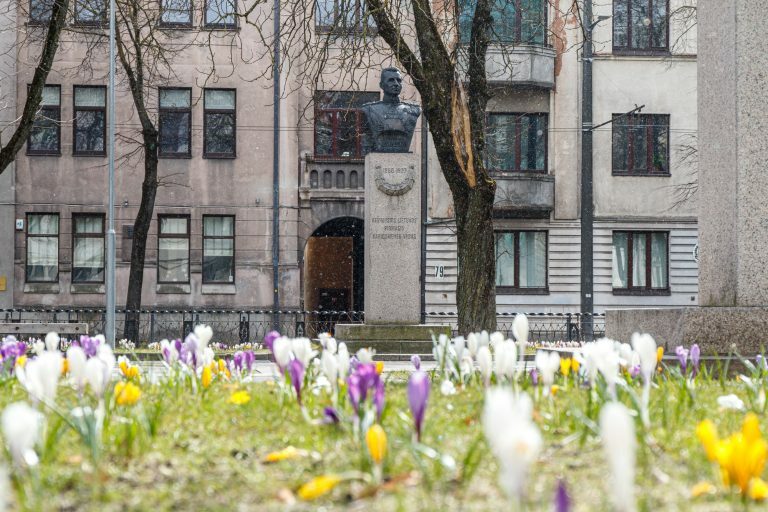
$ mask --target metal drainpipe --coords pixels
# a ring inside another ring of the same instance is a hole
[[[585,39],[582,52],[582,131],[581,209],[581,292],[582,333],[584,340],[589,341],[593,340],[593,331],[592,316],[594,307],[593,234],[594,213],[593,196],[593,133],[592,129],[593,119],[592,56],[592,32],[594,27],[592,21],[592,0],[584,0],[584,9],[583,18]]]
[[[428,125],[426,119],[422,113],[421,134],[421,222],[422,229],[421,236],[421,307],[420,324],[426,323],[426,276],[427,270],[426,266],[427,236],[427,193],[428,151]]]
[[[280,308],[279,291],[279,191],[280,183],[279,179],[280,161],[280,87],[280,20],[281,4],[280,0],[274,0],[274,57],[273,90],[273,186],[272,209],[272,255],[273,277],[273,328],[279,331],[279,312]]]

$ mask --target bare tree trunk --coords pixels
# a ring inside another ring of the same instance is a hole
[[[23,112],[18,125],[8,142],[0,151],[0,175],[14,161],[17,153],[27,140],[42,100],[42,93],[59,45],[60,35],[65,23],[69,4],[69,0],[55,0],[53,4],[47,32],[41,56],[28,91]]]
[[[144,166],[145,174],[142,186],[142,195],[139,209],[134,225],[128,288],[126,302],[126,311],[124,337],[135,342],[139,341],[139,315],[138,311],[141,307],[141,301],[147,241],[158,187],[158,157],[157,153],[158,133],[155,128],[142,130],[144,145]]]

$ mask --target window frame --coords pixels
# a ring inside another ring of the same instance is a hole
[[[71,234],[72,238],[71,251],[71,284],[101,284],[105,283],[106,269],[106,217],[104,213],[77,212],[72,214],[72,223]],[[103,259],[104,265],[101,280],[91,280],[87,281],[79,280],[75,280],[75,242],[77,238],[99,238],[103,240]],[[97,217],[101,219],[101,233],[97,234],[93,233],[84,233],[80,234],[76,233],[76,218],[87,218],[89,217]]]
[[[377,34],[377,28],[370,14],[366,16],[368,23],[364,24],[362,19],[365,12],[364,5],[366,0],[350,0],[355,2],[355,22],[353,27],[349,27],[339,23],[340,21],[344,21],[345,17],[340,8],[340,3],[344,0],[333,0],[334,6],[334,13],[333,18],[335,22],[331,25],[324,25],[320,24],[318,18],[320,2],[316,3],[314,15],[315,21],[314,26],[316,33],[321,34],[354,35],[361,35],[365,34],[373,36]]]
[[[189,21],[187,22],[170,22],[162,20],[165,12],[166,12],[165,5],[165,0],[159,0],[160,13],[159,20],[159,25],[161,28],[180,29],[193,27],[194,15],[193,3],[192,0],[187,0]],[[173,10],[176,11],[181,11],[177,10]]]
[[[662,2],[666,9],[665,19],[667,20],[665,38],[667,44],[663,47],[658,47],[650,46],[643,48],[636,48],[632,47],[632,3],[640,0],[613,0],[612,5],[612,13],[611,17],[612,25],[611,29],[612,47],[612,53],[617,54],[646,55],[650,56],[659,55],[670,55],[670,0],[645,0],[651,13],[656,2]],[[618,3],[626,5],[627,11],[627,46],[617,46],[616,41],[614,25],[616,18],[616,7]],[[653,31],[653,15],[650,19],[649,31]]]
[[[548,163],[549,123],[549,112],[486,112],[485,135],[485,147],[486,155],[484,158],[484,163],[488,171],[492,173],[505,174],[513,173],[534,174],[548,174]],[[497,169],[488,165],[487,155],[489,134],[488,129],[489,125],[488,121],[491,116],[515,116],[515,163],[516,169]],[[546,125],[546,129],[544,133],[544,164],[543,169],[520,169],[520,163],[522,160],[521,150],[522,144],[522,118],[525,117],[535,116],[544,118]]]
[[[204,0],[203,4],[203,29],[237,30],[239,28],[238,21],[238,4],[237,0],[231,0],[233,4],[234,8],[233,14],[234,18],[234,22],[232,23],[208,22],[208,9],[209,3],[213,0]],[[223,1],[230,1],[230,0],[220,0]]]
[[[57,118],[55,122],[57,130],[57,148],[55,151],[37,150],[30,149],[31,130],[27,137],[26,148],[26,154],[30,156],[61,156],[61,92],[62,86],[59,84],[44,84],[44,87],[54,87],[58,89],[58,94],[59,98],[58,105],[55,107],[57,111]],[[40,104],[39,109],[41,110],[44,108],[53,108],[53,107]],[[31,83],[27,87],[28,94],[31,86]],[[34,126],[34,120],[33,122],[33,128]]]
[[[627,274],[626,278],[627,288],[617,288],[613,286],[613,266],[611,269],[611,282],[613,295],[626,296],[666,296],[671,295],[670,274],[670,231],[660,230],[631,230],[620,229],[611,231],[611,247],[613,252],[614,245],[613,238],[616,233],[627,233]],[[652,251],[651,236],[655,233],[662,233],[666,235],[666,288],[655,288],[651,286],[652,282]],[[632,273],[634,236],[638,234],[642,234],[646,236],[645,274],[646,278],[646,286],[633,286]]]
[[[187,214],[158,214],[157,219],[157,250],[156,273],[156,280],[157,284],[162,284],[179,285],[190,284],[191,280],[191,216]],[[186,239],[188,248],[187,257],[187,281],[162,281],[160,278],[160,242],[162,238],[181,239]],[[167,218],[186,219],[187,231],[185,235],[175,234],[162,234],[162,219]]]
[[[549,231],[545,229],[501,229],[499,230],[494,230],[494,254],[497,241],[497,235],[510,234],[514,234],[514,258],[515,272],[514,279],[515,285],[511,286],[507,285],[495,285],[496,294],[517,295],[549,295]],[[545,239],[545,285],[542,287],[519,287],[520,277],[520,233],[530,233],[544,233]]]
[[[32,14],[33,12],[33,5],[36,0],[29,0],[28,24],[34,26],[44,26],[48,24],[52,15],[53,4],[53,0],[51,0],[50,8],[48,11],[48,19],[43,19],[33,18]],[[38,2],[42,2],[44,0],[37,0]]]
[[[364,113],[361,108],[347,108],[331,107],[321,108],[319,99],[323,95],[329,93],[373,94],[377,95],[376,101],[380,100],[380,93],[371,91],[347,91],[317,90],[314,95],[313,143],[313,158],[317,161],[332,161],[336,160],[347,161],[362,161],[366,158],[363,152],[362,136],[364,135],[364,128],[363,119]],[[339,155],[338,147],[339,131],[339,113],[355,112],[355,154],[350,156],[345,156]],[[333,113],[331,127],[331,155],[322,155],[318,154],[317,122],[320,115],[326,113]]]
[[[25,232],[25,254],[24,271],[25,283],[58,283],[60,276],[60,256],[61,242],[60,238],[61,234],[61,215],[57,212],[27,212],[25,216],[26,227]],[[56,263],[56,278],[51,280],[29,279],[29,241],[30,237],[37,238],[57,238]],[[55,215],[57,219],[57,232],[55,235],[49,234],[34,234],[30,235],[29,231],[30,223],[29,218],[36,215]]]
[[[158,158],[192,158],[192,87],[158,87]],[[162,146],[161,142],[163,122],[162,114],[165,112],[178,113],[188,113],[188,145],[188,151],[179,153],[163,153]],[[161,91],[186,91],[189,95],[189,107],[184,108],[174,107],[161,107]]]
[[[543,15],[542,25],[543,39],[541,43],[536,42],[524,41],[522,36],[523,26],[523,11],[521,7],[523,0],[506,0],[509,2],[514,2],[515,16],[514,25],[514,36],[513,40],[498,37],[493,20],[491,26],[491,32],[489,35],[489,45],[518,45],[542,47],[550,48],[548,23],[549,19],[549,2],[546,0],[541,0]],[[471,38],[471,33],[467,35],[466,39],[462,36],[461,25],[461,19],[464,13],[459,4],[459,16],[457,17],[456,28],[460,45],[466,47],[468,46]],[[491,9],[491,17],[493,18],[495,7],[492,2]],[[474,17],[474,8],[472,8],[470,20]]]
[[[107,87],[102,85],[89,85],[73,84],[73,91],[72,99],[73,107],[73,125],[72,156],[106,156],[107,152],[107,124],[108,126],[107,107],[108,100],[107,93]],[[103,112],[104,117],[103,130],[104,149],[101,151],[83,151],[77,149],[77,129],[78,131],[77,115],[78,111],[86,111]],[[78,88],[100,88],[104,90],[104,106],[100,107],[76,107],[76,92]]]
[[[236,277],[236,267],[235,263],[236,247],[236,216],[227,214],[206,214],[202,216],[202,241],[201,280],[203,284],[221,284],[234,285]],[[205,265],[205,243],[206,239],[217,239],[232,240],[232,281],[222,281],[206,280],[204,267]],[[205,231],[205,222],[206,218],[232,218],[232,236],[206,236]]]
[[[611,170],[613,176],[658,177],[671,177],[670,142],[671,114],[648,114],[613,114],[611,125]],[[623,170],[615,168],[615,153],[614,138],[618,120],[626,120],[626,124],[620,126],[626,126],[627,134],[626,147],[626,160],[629,168],[634,164],[634,137],[630,136],[634,121],[642,117],[653,118],[652,122],[645,121],[646,153],[646,166],[643,172],[637,172],[632,169]],[[666,172],[653,172],[654,139],[653,130],[658,118],[666,118],[666,158],[667,168]]]
[[[101,0],[104,7],[104,14],[99,20],[80,20],[78,16],[80,10],[77,8],[87,0],[74,0],[73,9],[73,25],[81,27],[103,27],[108,24],[109,16],[109,3],[105,0]]]
[[[210,159],[233,159],[237,158],[237,88],[203,88],[203,158]],[[211,153],[207,152],[207,118],[209,113],[216,114],[232,114],[234,119],[233,132],[233,153]],[[206,96],[205,92],[209,90],[224,91],[232,91],[234,94],[234,109],[208,109],[206,105]]]

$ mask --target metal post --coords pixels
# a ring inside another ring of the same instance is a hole
[[[422,166],[421,173],[421,269],[421,291],[420,320],[423,325],[426,321],[426,276],[427,270],[426,266],[427,258],[427,201],[428,195],[427,191],[428,179],[428,125],[425,116],[422,116],[421,137],[421,162]]]
[[[108,124],[108,223],[106,250],[106,319],[105,334],[107,342],[113,349],[115,345],[115,319],[116,281],[115,277],[116,265],[114,211],[115,196],[114,191],[115,133],[115,62],[116,55],[115,42],[116,0],[110,0],[109,14],[110,18],[109,25],[109,75]]]
[[[273,76],[273,173],[272,221],[273,297],[273,328],[279,331],[279,312],[280,308],[279,291],[279,211],[280,163],[280,79],[280,22],[281,4],[280,0],[274,0],[274,53]]]
[[[593,228],[594,218],[593,195],[593,133],[592,129],[593,117],[592,60],[592,33],[594,26],[592,19],[592,0],[584,0],[584,7],[583,18],[585,38],[582,51],[582,135],[581,202],[581,298],[582,328],[583,340],[592,341],[592,320],[591,316],[594,307],[593,296]]]
[[[154,342],[155,340],[155,322],[156,318],[155,317],[156,313],[155,310],[151,310],[150,313],[150,342]]]

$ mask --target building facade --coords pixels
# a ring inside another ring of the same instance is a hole
[[[379,98],[377,69],[394,61],[383,54],[362,72],[339,78],[330,71],[319,74],[314,86],[291,87],[310,65],[299,63],[285,68],[276,82],[256,55],[269,55],[254,27],[237,20],[234,3],[207,4],[199,13],[187,2],[162,1],[158,30],[183,47],[148,90],[147,109],[160,131],[159,188],[150,232],[142,298],[144,307],[331,310],[365,310],[363,257],[364,159],[368,147],[360,105]],[[694,199],[679,203],[681,192],[695,180],[696,102],[695,10],[682,0],[668,2],[617,0],[594,6],[593,107],[594,133],[594,311],[620,306],[657,307],[697,304],[696,223]],[[546,0],[514,1],[497,14],[487,68],[494,94],[488,105],[487,164],[496,180],[497,300],[498,311],[577,312],[580,307],[580,183],[582,123],[581,56],[582,34],[577,11]],[[46,88],[35,130],[13,167],[0,176],[0,220],[0,303],[1,307],[104,306],[107,71],[104,45],[95,46],[74,28],[92,23],[93,12],[78,10],[77,2]],[[453,207],[425,126],[418,125],[412,149],[420,153],[427,187],[426,250],[423,286],[426,312],[454,312],[457,268]],[[144,169],[139,150],[140,124],[122,73],[116,100],[117,145],[116,158],[117,301],[125,303],[133,224],[140,200]],[[17,5],[11,27],[18,50],[1,79],[6,124],[21,114],[39,50],[40,11]],[[313,25],[321,33],[342,14],[321,4]],[[414,87],[406,86],[404,99],[419,101]],[[459,33],[467,31],[460,16]]]

